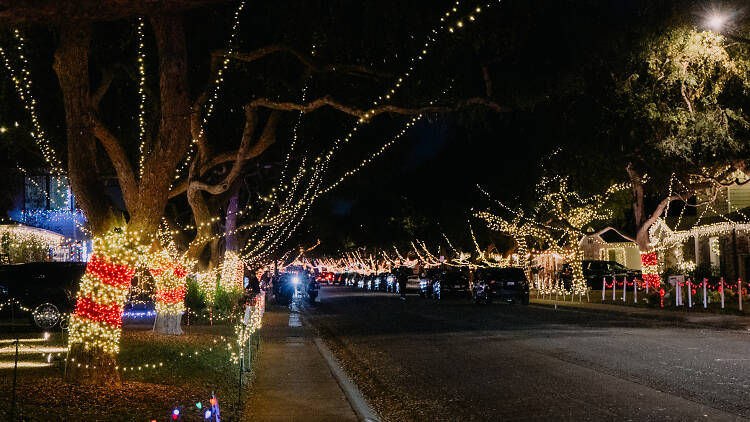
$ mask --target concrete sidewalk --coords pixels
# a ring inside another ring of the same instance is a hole
[[[263,318],[263,325],[260,331],[262,340],[261,350],[255,368],[256,376],[244,403],[243,420],[250,421],[303,421],[307,422],[350,421],[354,422],[358,420],[350,405],[313,340],[313,334],[301,324],[301,317],[294,304],[292,309],[269,304]]]
[[[723,314],[703,311],[698,306],[689,311],[684,306],[679,310],[668,308],[663,309],[611,304],[594,303],[571,301],[540,299],[532,297],[529,303],[553,308],[556,303],[559,308],[591,312],[610,313],[615,313],[630,317],[702,326],[713,328],[746,330],[750,330],[750,315]]]

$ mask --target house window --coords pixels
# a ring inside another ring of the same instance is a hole
[[[67,211],[74,210],[73,198],[67,176],[52,176],[42,175],[40,176],[27,176],[25,179],[25,204],[24,208],[27,210],[44,210]]]
[[[728,187],[727,192],[727,199],[729,207],[730,212],[742,209],[750,206],[750,182],[742,185],[732,185]]]
[[[49,208],[52,210],[68,210],[72,209],[70,188],[67,176],[49,176]]]
[[[25,178],[25,209],[46,209],[47,204],[46,181],[46,176],[30,176]]]
[[[604,248],[600,250],[600,260],[609,261],[614,261],[623,265],[626,265],[625,258],[625,252],[624,248]]]

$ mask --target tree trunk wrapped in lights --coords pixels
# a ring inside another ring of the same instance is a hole
[[[225,254],[222,269],[220,282],[221,286],[224,291],[232,291],[244,288],[243,281],[243,274],[244,264],[240,257],[234,252],[228,250]]]
[[[67,364],[67,375],[72,378],[92,383],[107,383],[119,381],[116,357],[118,352],[122,323],[122,310],[135,270],[135,263],[137,259],[137,239],[124,232],[113,232],[106,236],[95,238],[93,242],[94,252],[79,287],[75,312],[70,318],[69,331],[69,354]]]
[[[652,289],[658,291],[661,281],[658,270],[659,266],[658,255],[656,251],[651,251],[649,252],[641,252],[642,277],[644,282]]]
[[[154,256],[149,266],[149,270],[156,281],[156,290],[155,303],[157,313],[154,330],[161,333],[178,335],[183,333],[180,326],[182,315],[185,309],[184,302],[186,291],[186,277],[189,271],[165,250],[163,250]]]
[[[583,252],[579,245],[575,234],[570,234],[570,245],[573,250],[571,251],[569,265],[572,274],[571,289],[571,294],[585,295],[588,288],[586,280],[583,271],[582,261],[584,257]]]

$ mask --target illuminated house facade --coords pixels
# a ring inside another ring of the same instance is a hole
[[[25,171],[26,175],[15,181],[16,188],[12,208],[6,212],[14,224],[20,223],[24,226],[35,228],[61,235],[62,242],[57,245],[50,244],[49,260],[66,261],[86,261],[90,251],[90,240],[86,232],[86,219],[82,211],[76,207],[75,198],[70,188],[68,178],[63,175],[53,175],[42,172],[34,173]],[[30,236],[41,231],[27,230]],[[53,237],[45,236],[47,240]]]
[[[607,227],[599,231],[586,235],[579,241],[579,245],[584,255],[584,260],[592,260],[613,261],[617,262],[630,269],[637,270],[641,270],[641,261],[639,249],[634,240],[612,227]]]

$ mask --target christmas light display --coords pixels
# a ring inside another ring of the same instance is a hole
[[[227,251],[224,256],[224,260],[222,267],[220,282],[222,287],[225,291],[231,291],[244,288],[243,280],[244,268],[244,263],[236,253],[232,251]]]
[[[37,103],[32,92],[32,83],[27,56],[24,50],[24,39],[19,30],[15,29],[12,34],[17,43],[15,50],[21,63],[20,70],[16,70],[13,66],[7,51],[0,46],[0,55],[16,89],[17,93],[24,104],[25,109],[29,112],[30,118],[34,129],[30,134],[37,144],[45,160],[55,174],[63,174],[64,172],[62,165],[55,153],[46,134],[42,128],[39,119],[36,107]]]
[[[105,236],[93,239],[94,254],[89,262],[79,287],[75,312],[69,319],[69,344],[71,348],[80,346],[87,351],[102,352],[106,354],[114,354],[118,353],[122,322],[122,311],[131,280],[134,274],[138,255],[136,238],[131,237],[125,231],[114,231]]]
[[[660,286],[659,265],[658,255],[656,251],[649,252],[641,252],[642,277],[645,283],[651,288],[656,289]]]
[[[147,145],[146,144],[146,123],[145,119],[146,113],[146,93],[145,88],[146,84],[145,61],[145,53],[144,48],[145,36],[144,32],[145,20],[139,16],[136,28],[138,45],[137,50],[138,74],[139,77],[138,82],[139,104],[138,118],[139,130],[139,150],[140,154],[139,163],[139,177],[143,178],[143,167],[145,159]]]
[[[230,61],[230,57],[234,53],[241,15],[241,13],[245,6],[246,0],[239,1],[239,3],[233,15],[233,22],[225,55],[220,67],[217,71],[210,94],[205,105],[205,109],[198,135],[195,139],[192,139],[191,145],[185,160],[178,168],[175,174],[175,180],[179,179],[181,174],[188,166],[192,159],[196,146],[205,133],[205,128],[213,113],[217,101],[219,97],[224,79],[224,73],[227,69]]]
[[[186,292],[186,277],[188,273],[188,269],[193,263],[182,260],[177,253],[170,254],[167,249],[163,249],[157,253],[150,256],[149,270],[156,283],[155,306],[157,314],[154,329],[160,332],[171,334],[181,334],[180,321],[185,308],[184,303]]]
[[[205,271],[196,273],[194,275],[201,291],[205,295],[206,301],[208,305],[212,305],[215,299],[217,282],[218,271],[216,268],[212,268]]]

